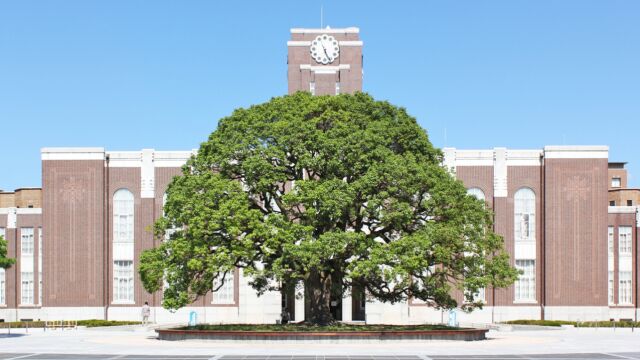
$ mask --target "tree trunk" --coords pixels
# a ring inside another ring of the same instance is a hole
[[[322,272],[312,271],[305,282],[305,298],[307,299],[305,309],[305,321],[312,324],[319,325],[327,325],[333,323],[334,321],[330,308],[331,296],[331,276]]]

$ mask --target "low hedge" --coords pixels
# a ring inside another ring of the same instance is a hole
[[[505,322],[505,324],[524,325],[548,326],[555,327],[559,327],[563,325],[572,325],[578,327],[640,327],[640,322],[626,321],[595,321],[579,322],[573,321],[551,320],[514,320]]]
[[[446,330],[458,330],[459,328],[444,326],[446,325],[363,325],[345,324],[339,323],[325,326],[321,326],[301,323],[283,324],[202,324],[194,326],[179,327],[178,330],[200,330],[223,331],[253,331],[276,332],[340,332],[363,331],[413,331]]]
[[[114,321],[106,320],[93,319],[89,320],[77,320],[77,326],[96,327],[117,326],[130,325],[134,325],[141,324],[141,322],[131,321]],[[42,328],[46,326],[44,321],[21,321],[17,322],[0,322],[0,328]]]

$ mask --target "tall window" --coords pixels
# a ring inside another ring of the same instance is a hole
[[[627,305],[632,304],[632,271],[619,271],[619,304],[623,305]]]
[[[608,226],[608,239],[607,237],[608,245],[608,270],[609,268],[608,275],[608,303],[612,305],[615,303],[614,292],[614,271],[611,269],[614,269],[614,226]]]
[[[134,198],[132,193],[126,189],[120,189],[114,194],[113,205],[114,227],[114,242],[119,243],[133,243],[134,235]]]
[[[33,272],[29,272],[21,271],[21,304],[26,305],[30,305],[34,304],[34,287]]]
[[[341,86],[340,82],[336,82],[335,85],[335,95],[339,95],[340,93],[340,84]]]
[[[312,95],[315,95],[316,94],[315,87],[315,82],[310,82],[309,87],[310,85],[310,90],[309,90]]]
[[[632,228],[629,226],[621,226],[618,228],[619,232],[619,256],[630,256],[632,252]]]
[[[614,271],[608,271],[608,303],[611,305],[615,303],[614,294]]]
[[[21,228],[21,255],[33,256],[34,252],[34,228]]]
[[[114,248],[113,255],[113,301],[117,303],[134,303],[134,268],[133,264],[134,248],[134,196],[128,189],[121,189],[115,192],[113,199],[113,231],[114,237],[113,244]]]
[[[535,224],[536,203],[535,194],[530,188],[521,188],[515,193],[514,200],[514,215],[515,240],[516,242],[523,241],[536,241]]]
[[[609,257],[613,257],[614,255],[614,228],[613,226],[609,226],[608,229],[608,253]]]
[[[134,300],[133,271],[133,261],[122,261],[118,260],[114,262],[114,302],[131,302]]]
[[[0,268],[0,305],[6,305],[6,300],[5,295],[6,289],[5,270],[4,268]]]
[[[5,295],[6,289],[5,270],[2,268],[0,268],[0,305],[4,305],[6,304],[6,300]],[[5,232],[5,228],[4,227],[0,227],[0,236],[4,238],[6,234]]]
[[[20,274],[21,294],[21,304],[26,305],[34,305],[34,277],[33,273],[34,263],[34,227],[20,228],[20,266],[21,270]]]
[[[39,304],[42,304],[42,295],[43,297],[42,288],[42,269],[43,249],[42,244],[43,232],[42,227],[40,227],[38,233],[39,234],[38,241],[38,254],[39,252],[38,261],[38,278],[39,282],[38,284],[39,290],[38,292],[39,296]]]
[[[535,260],[516,260],[515,263],[517,269],[523,271],[523,274],[521,274],[515,284],[515,301],[531,302],[535,301]]]
[[[480,200],[484,202],[485,200],[485,194],[480,188],[474,187],[467,189],[467,194],[476,198],[476,199]],[[473,294],[473,297],[474,301],[486,301],[485,291],[485,287],[477,290],[477,292]]]
[[[230,271],[225,275],[224,283],[217,291],[213,292],[213,297],[212,304],[235,304],[235,299],[234,295],[235,291],[235,271]],[[213,285],[213,290],[220,286],[221,280],[216,278]]]

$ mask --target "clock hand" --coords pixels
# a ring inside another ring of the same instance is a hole
[[[329,58],[329,56],[325,47],[324,48],[324,44],[322,42],[320,43],[327,58],[328,60]]]

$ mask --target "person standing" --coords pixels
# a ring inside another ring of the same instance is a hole
[[[148,321],[150,314],[150,308],[148,304],[149,303],[145,301],[144,306],[143,304],[141,312],[142,318],[142,323],[144,326],[148,325]]]

